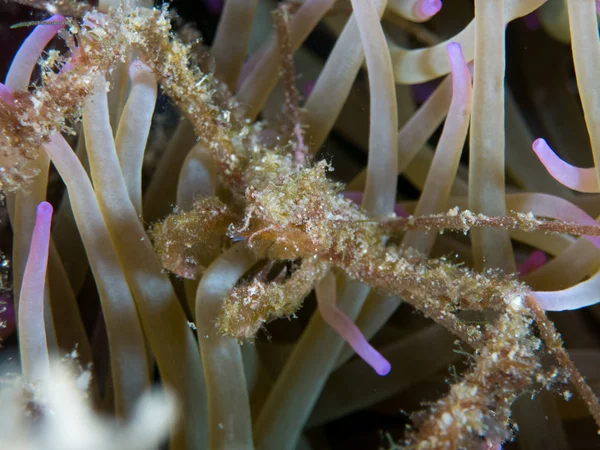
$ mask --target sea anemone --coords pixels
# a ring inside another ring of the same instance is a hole
[[[97,6],[71,0],[17,0],[38,10],[33,21],[11,23],[1,33],[16,43],[19,30],[34,27],[13,56],[0,89],[0,184],[10,225],[0,229],[0,248],[5,251],[0,298],[0,322],[7,356],[18,349],[18,364],[0,366],[4,382],[0,444],[13,448],[158,448],[167,438],[170,449],[235,449],[354,448],[350,440],[375,427],[372,446],[413,449],[510,448],[515,438],[523,449],[563,448],[576,438],[591,442],[600,423],[600,407],[595,392],[598,333],[581,325],[581,320],[598,321],[600,227],[597,223],[600,168],[586,156],[588,141],[594,161],[600,159],[600,47],[596,0],[456,0],[311,0],[276,2],[252,0],[204,1],[206,20],[199,31],[169,6],[133,0],[119,4],[101,0]],[[529,55],[518,39],[531,41],[532,53],[553,45],[563,64],[551,75],[536,68],[555,55]],[[551,393],[570,399],[569,382],[584,403],[568,406]],[[554,316],[571,352],[545,311],[572,311]],[[534,140],[532,130],[555,143],[556,154],[543,138]],[[364,424],[348,426],[353,417],[367,417]],[[583,426],[579,434],[567,432],[574,422]]]

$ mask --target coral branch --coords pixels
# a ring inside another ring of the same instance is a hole
[[[473,365],[460,382],[453,384],[447,396],[435,403],[430,411],[418,414],[414,418],[418,430],[409,439],[408,449],[433,448],[482,448],[481,436],[485,436],[488,443],[499,444],[507,440],[510,436],[509,431],[510,407],[514,400],[529,387],[541,367],[537,354],[540,344],[539,340],[531,336],[530,329],[531,319],[520,302],[513,302],[508,311],[500,316],[493,325],[487,326],[483,339],[485,346],[475,353]]]
[[[298,107],[300,100],[299,92],[296,85],[292,45],[291,45],[289,25],[289,6],[283,4],[273,12],[273,16],[276,30],[281,61],[282,79],[283,79],[285,100],[284,107],[284,115],[291,125],[293,137],[292,138],[292,153],[295,162],[300,165],[305,165],[309,155],[309,150],[307,146],[304,142],[303,134]]]
[[[549,320],[544,312],[533,297],[527,295],[526,300],[527,305],[534,315],[536,326],[544,343],[547,348],[556,358],[561,366],[566,370],[569,375],[570,379],[585,402],[597,425],[600,429],[600,402],[575,366],[563,346],[562,340],[553,323]]]
[[[511,216],[487,216],[483,214],[475,214],[468,210],[459,212],[457,207],[444,214],[416,217],[386,219],[380,222],[383,230],[394,233],[413,229],[436,230],[450,229],[465,232],[477,227],[498,228],[509,230],[516,230],[528,232],[541,231],[549,233],[564,233],[579,236],[600,236],[600,225],[589,225],[557,220],[549,220],[536,217],[532,214],[516,213]]]
[[[468,342],[475,344],[480,337],[479,329],[464,325],[452,312],[459,308],[481,310],[485,308],[500,309],[527,290],[522,284],[492,273],[478,274],[451,264],[443,260],[427,260],[417,253],[383,247],[381,228],[343,198],[334,194],[335,186],[324,177],[325,165],[321,163],[316,166],[246,194],[252,215],[246,218],[250,228],[242,232],[246,237],[255,234],[251,246],[259,255],[277,259],[290,259],[315,255],[339,267],[352,277],[404,299],[428,316],[439,322]]]

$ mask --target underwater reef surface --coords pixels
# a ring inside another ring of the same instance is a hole
[[[10,0],[0,3],[0,178],[0,278],[0,415],[0,447],[36,449],[412,449],[583,449],[599,447],[600,287],[600,187],[600,85],[599,1],[591,0],[205,0],[201,2]]]

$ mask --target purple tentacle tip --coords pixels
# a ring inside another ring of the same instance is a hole
[[[436,14],[441,10],[442,6],[442,0],[420,0],[415,3],[414,8],[414,12],[415,16],[421,20],[426,20],[430,18]]]
[[[383,376],[388,374],[391,370],[391,365],[367,340],[361,331],[347,315],[342,310],[337,307],[335,300],[335,278],[329,274],[316,286],[318,308],[325,322],[331,327],[350,345],[360,358],[372,367],[377,374]]]

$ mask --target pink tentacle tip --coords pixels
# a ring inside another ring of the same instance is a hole
[[[461,52],[460,54],[462,54],[462,48],[459,42],[451,42],[449,43],[448,43],[446,48],[449,59],[451,60],[455,58],[459,57],[459,51]]]
[[[532,145],[533,150],[536,154],[550,175],[563,185],[574,190],[587,193],[600,193],[594,168],[579,168],[567,163],[557,156],[544,139],[539,138],[534,141]]]
[[[51,204],[48,202],[44,201],[39,204],[36,210],[37,216],[38,219],[43,221],[49,223],[52,217],[53,212],[53,208]]]
[[[457,42],[449,42],[446,48],[449,60],[451,65],[460,65],[460,66],[464,65],[467,66],[463,55],[462,48],[461,44]]]
[[[316,293],[318,309],[324,321],[347,342],[357,354],[361,358],[374,369],[377,374],[383,376],[388,374],[391,370],[391,364],[373,347],[369,343],[361,331],[351,319],[336,305],[336,295],[335,280],[334,276],[330,273],[316,285]]]
[[[48,202],[43,201],[39,204],[36,210],[36,220],[33,233],[30,253],[30,257],[40,257],[43,259],[47,259],[50,235],[51,222],[53,213],[53,206]]]
[[[462,91],[461,86],[470,85],[471,74],[463,53],[461,44],[457,42],[450,42],[447,46],[447,52],[449,63],[450,63],[453,80],[453,90],[459,89],[459,92]]]
[[[391,371],[391,365],[386,359],[381,356],[381,361],[374,368],[377,374],[381,376],[385,376],[389,374]]]
[[[332,312],[323,314],[323,310],[321,310],[327,323],[352,347],[359,357],[363,359],[379,376],[384,376],[390,373],[391,369],[391,364],[370,344],[357,326],[340,310],[335,307],[337,318],[332,317]]]
[[[442,0],[418,0],[414,6],[414,14],[417,19],[424,21],[429,19],[440,11],[442,7]]]

